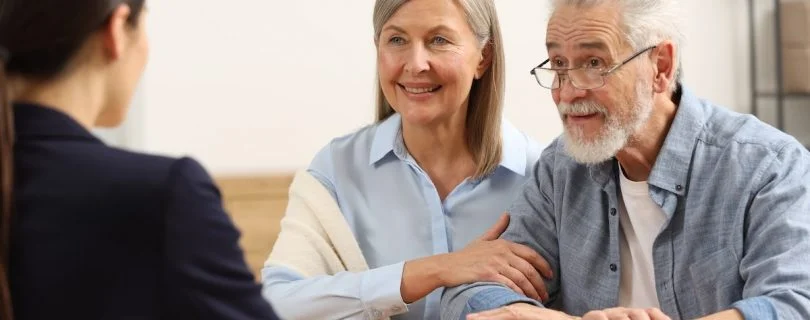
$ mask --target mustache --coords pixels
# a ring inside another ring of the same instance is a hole
[[[591,101],[582,101],[571,104],[567,103],[560,103],[558,106],[558,110],[561,116],[572,115],[584,115],[597,113],[606,116],[608,115],[607,108],[595,102]]]

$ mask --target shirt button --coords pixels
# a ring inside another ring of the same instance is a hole
[[[384,318],[383,314],[380,310],[376,309],[372,309],[371,311],[372,315],[371,314],[372,319],[378,320]]]
[[[610,266],[609,267],[612,272],[616,272],[617,270],[618,269],[616,264],[610,264]]]
[[[676,189],[677,191],[681,191],[683,190],[683,186],[681,185],[676,185]]]
[[[612,216],[616,216],[617,212],[617,211],[615,208],[611,208],[610,211],[610,215]]]

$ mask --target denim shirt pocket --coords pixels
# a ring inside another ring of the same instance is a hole
[[[732,248],[723,248],[692,264],[689,269],[694,285],[692,289],[696,296],[701,309],[701,314],[705,315],[728,309],[735,302],[741,299],[742,295],[743,283],[742,279],[739,273],[739,262]]]

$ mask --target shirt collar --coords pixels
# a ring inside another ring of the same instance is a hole
[[[693,151],[706,120],[704,102],[699,99],[688,89],[679,87],[680,99],[677,111],[669,132],[659,153],[648,180],[649,184],[679,195],[685,195],[685,188],[693,156]]]
[[[369,157],[369,164],[374,165],[388,155],[393,152],[398,158],[403,159],[407,158],[407,152],[405,148],[401,133],[401,117],[397,112],[385,120],[377,125],[371,146]],[[525,175],[528,164],[528,138],[513,125],[509,121],[503,120],[501,124],[502,140],[502,157],[499,165],[520,175]]]
[[[401,149],[397,153],[404,151],[404,146],[401,142],[400,131],[401,121],[401,117],[398,113],[394,113],[386,119],[377,125],[373,138],[369,155],[369,164],[373,165],[380,161],[387,155],[395,150],[395,145],[399,145]]]
[[[32,138],[54,138],[80,140],[85,140],[93,142],[101,142],[89,131],[68,115],[56,109],[31,103],[13,103],[15,130],[17,137],[21,139]]]
[[[684,195],[688,172],[691,163],[693,150],[706,119],[705,111],[703,107],[704,102],[697,98],[688,88],[684,88],[679,84],[673,98],[677,106],[676,114],[671,126],[648,179],[649,184],[679,195]],[[613,160],[590,166],[591,177],[598,183],[605,186],[609,180],[616,177],[617,165],[615,158]]]

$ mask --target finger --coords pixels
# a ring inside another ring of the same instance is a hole
[[[649,315],[651,320],[670,320],[672,319],[665,314],[659,309],[657,308],[651,308],[646,310],[648,315]]]
[[[609,319],[605,312],[600,310],[595,310],[597,311],[591,311],[585,314],[581,319],[584,320],[609,320]]]
[[[495,224],[482,235],[479,239],[479,241],[489,241],[498,239],[502,233],[506,230],[509,224],[510,218],[507,213],[503,213]]]
[[[630,320],[652,320],[646,311],[647,310],[639,309],[630,309],[632,310],[628,310],[627,315],[628,316]]]
[[[512,252],[519,256],[530,263],[532,265],[547,279],[551,279],[553,276],[553,272],[548,262],[534,250],[527,246],[520,244],[514,243],[510,243],[510,248]]]
[[[518,319],[516,314],[507,306],[501,308],[495,309],[473,314],[467,315],[467,320],[497,320]]]
[[[608,319],[611,320],[631,320],[629,316],[630,309],[626,308],[619,307],[617,308],[612,308],[604,310],[605,314],[606,314]]]
[[[503,269],[501,273],[508,278],[514,282],[517,286],[521,288],[525,295],[530,298],[537,300],[540,300],[541,298],[538,293],[533,284],[523,272],[511,265]]]
[[[524,291],[518,286],[510,279],[501,274],[499,274],[495,277],[495,281],[497,282],[505,285],[517,293],[525,295]]]
[[[509,264],[519,271],[530,281],[532,286],[540,300],[544,302],[549,298],[545,282],[543,280],[538,272],[530,263],[518,256],[512,256],[509,260]]]

